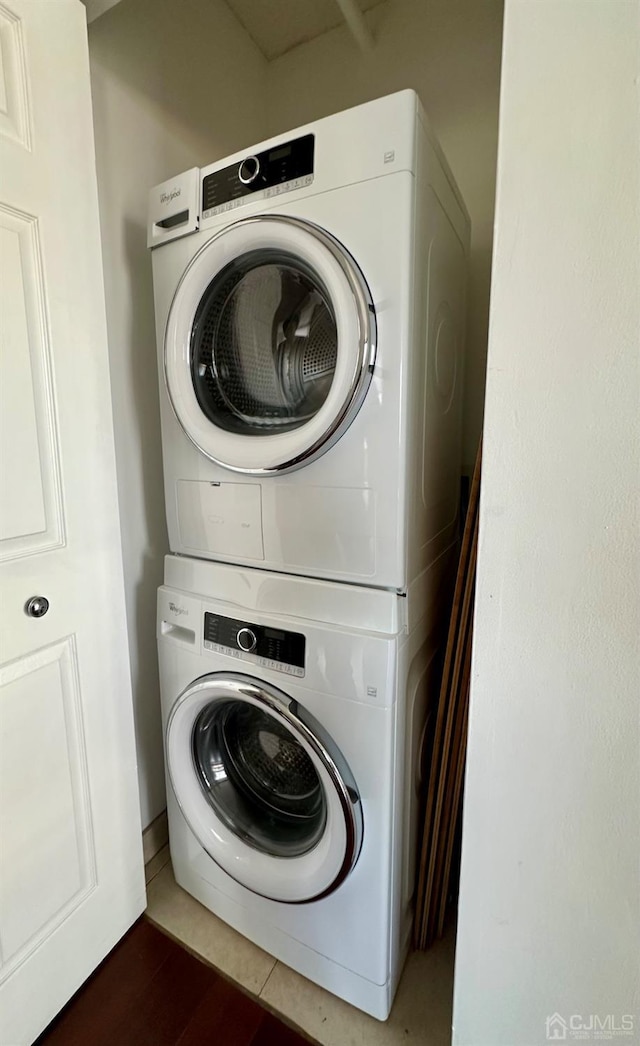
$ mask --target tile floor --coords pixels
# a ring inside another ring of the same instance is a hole
[[[148,916],[150,920],[262,1001],[269,1008],[293,1023],[323,1046],[397,1046],[402,1043],[423,1046],[450,1046],[454,948],[453,929],[427,953],[411,953],[406,965],[391,1014],[387,1022],[382,1023],[368,1016],[305,979],[244,938],[203,907],[175,883],[166,846],[147,866]]]

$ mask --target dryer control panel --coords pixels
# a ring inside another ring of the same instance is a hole
[[[204,648],[255,663],[263,667],[300,677],[304,676],[305,652],[305,635],[298,633],[279,629],[205,612],[204,619]]]
[[[247,196],[260,192],[264,199],[311,184],[313,180],[314,160],[314,134],[308,134],[259,153],[246,155],[240,162],[204,176],[202,183],[202,219],[233,209],[243,203]]]

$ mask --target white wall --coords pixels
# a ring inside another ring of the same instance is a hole
[[[165,806],[155,631],[156,587],[162,583],[163,557],[167,549],[164,509],[151,262],[146,247],[146,210],[148,188],[191,166],[206,164],[264,136],[265,61],[221,0],[124,0],[90,26],[89,37],[118,477],[143,826],[147,825]]]
[[[468,472],[473,466],[482,420],[487,337],[497,138],[503,0],[393,0],[374,9],[366,17],[377,43],[371,55],[360,52],[347,28],[341,27],[296,48],[268,65],[269,130],[274,134],[396,90],[412,86],[421,97],[465,199],[472,220],[466,378],[464,465]]]
[[[636,0],[507,0],[506,12],[477,601],[454,1010],[454,1042],[460,1046],[532,1046],[546,1041],[545,1018],[557,1012],[577,1030],[581,1018],[636,1015],[634,1036],[614,1041],[640,1043],[639,992],[639,645],[640,629],[637,490],[640,473],[639,127],[638,123],[639,7]]]

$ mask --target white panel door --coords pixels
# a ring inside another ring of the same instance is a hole
[[[145,901],[113,442],[84,8],[78,0],[0,0],[0,729],[0,1046],[30,1044],[145,907]],[[45,597],[33,606],[33,617],[26,609],[32,597]]]

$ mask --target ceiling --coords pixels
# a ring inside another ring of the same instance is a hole
[[[90,23],[103,14],[117,3],[120,1],[118,0],[82,0],[86,7],[87,17],[87,22]]]
[[[343,24],[344,18],[337,0],[225,0],[251,38],[266,58],[272,60],[296,46]],[[365,12],[384,0],[353,0],[353,6]]]
[[[266,59],[271,60],[283,54],[299,44],[306,42],[344,23],[344,19],[339,0],[224,0]],[[87,18],[90,23],[117,3],[119,0],[84,0],[87,11]],[[385,0],[343,0],[353,9],[355,19],[359,21],[359,12],[368,11]]]

